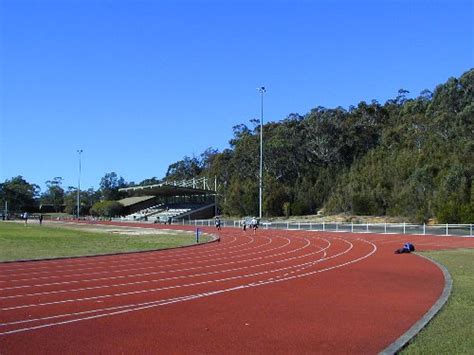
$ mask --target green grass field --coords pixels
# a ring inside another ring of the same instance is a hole
[[[29,259],[37,259],[95,255],[125,252],[162,249],[195,244],[195,237],[193,233],[187,232],[152,230],[146,231],[153,234],[135,235],[133,230],[128,234],[119,234],[109,231],[115,227],[102,228],[102,230],[93,231],[87,230],[91,226],[71,226],[57,225],[50,223],[41,225],[33,223],[24,224],[11,222],[0,222],[0,261],[9,261]],[[209,237],[204,235],[200,239],[200,243],[209,241]]]
[[[453,288],[451,296],[446,304],[440,312],[428,325],[424,330],[420,332],[408,346],[400,353],[405,354],[474,354],[474,348],[474,249],[459,249],[461,250],[428,252],[422,254],[437,261],[444,265],[449,271],[453,278]]]

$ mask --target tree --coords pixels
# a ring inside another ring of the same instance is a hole
[[[169,166],[166,174],[165,179],[169,181],[176,180],[184,180],[191,179],[199,175],[203,171],[202,166],[200,161],[195,157],[191,158],[186,155],[183,160],[174,163]]]
[[[200,163],[201,167],[203,170],[207,170],[211,168],[214,160],[218,154],[218,150],[211,147],[208,147],[200,156]]]
[[[281,216],[288,212],[288,205],[285,212],[285,203],[289,201],[290,199],[285,189],[284,185],[274,180],[267,181],[265,185],[266,187],[266,191],[264,203],[265,211],[268,216]]]
[[[37,200],[40,189],[38,185],[29,183],[20,175],[9,180],[7,179],[4,183],[0,183],[0,201],[2,201],[2,206],[0,206],[2,211],[6,201],[10,212],[18,213],[26,211],[32,211],[36,209],[38,205],[38,201]]]
[[[104,200],[106,201],[101,201],[97,202],[92,206],[90,211],[92,215],[110,218],[122,215],[124,207],[122,204],[116,201],[110,201]]]
[[[329,212],[347,212],[369,214],[405,216],[413,221],[424,221],[435,217],[442,221],[472,222],[474,199],[472,192],[474,169],[474,70],[470,69],[458,79],[451,78],[432,92],[424,89],[417,98],[408,98],[409,91],[401,89],[394,98],[381,105],[375,100],[363,101],[347,110],[340,107],[330,109],[318,106],[305,115],[292,114],[278,122],[268,122],[263,126],[264,148],[264,214],[268,215],[313,213],[323,207]],[[199,175],[218,178],[219,201],[225,214],[236,215],[256,214],[258,207],[259,120],[251,120],[251,129],[244,124],[234,126],[229,148],[220,153],[211,149],[206,150],[199,159],[187,157],[169,166],[167,177],[183,179]]]
[[[95,191],[92,187],[87,190],[80,190],[80,215],[85,215],[89,214],[90,209],[96,202],[100,201],[100,191]],[[75,187],[69,186],[64,196],[65,212],[69,214],[77,214],[77,188]]]
[[[63,209],[64,200],[64,196],[65,192],[61,185],[62,185],[63,177],[56,177],[51,180],[46,181],[47,190],[41,195],[41,204],[47,204],[52,205],[56,213],[57,212],[61,212]]]
[[[140,182],[139,185],[142,186],[153,185],[161,183],[161,182],[162,181],[155,177],[151,177],[153,178],[146,179]]]
[[[127,186],[127,185],[123,177],[119,177],[114,171],[110,173],[106,173],[104,177],[100,180],[100,190],[101,196],[103,200],[118,200],[124,197],[125,193],[119,192],[119,189]]]

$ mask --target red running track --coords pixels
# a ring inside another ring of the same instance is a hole
[[[377,353],[394,341],[424,315],[441,295],[444,285],[443,273],[431,262],[412,254],[396,255],[392,252],[409,239],[419,250],[474,247],[474,239],[449,237],[407,236],[267,230],[260,230],[255,234],[231,228],[220,231],[221,242],[195,247],[144,253],[47,261],[0,264],[0,354],[52,353]]]

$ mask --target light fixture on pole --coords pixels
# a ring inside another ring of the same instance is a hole
[[[260,158],[259,181],[259,217],[261,220],[262,216],[262,209],[263,187],[263,101],[264,95],[266,92],[266,88],[263,86],[258,88],[258,90],[261,95],[261,110],[260,133]]]
[[[80,190],[81,172],[81,155],[83,151],[81,148],[80,150],[76,150],[79,155],[79,174],[78,179],[77,198],[77,219],[79,219],[80,213]]]

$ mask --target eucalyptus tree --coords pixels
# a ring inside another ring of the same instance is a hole
[[[48,204],[53,206],[55,212],[61,212],[63,208],[65,192],[62,186],[63,181],[63,177],[55,177],[51,180],[46,181],[47,190],[42,194],[40,199],[42,204]]]
[[[99,190],[95,190],[92,188],[88,188],[90,189],[80,191],[80,215],[87,215],[90,213],[90,209],[96,202],[100,201],[101,195]],[[65,193],[64,197],[65,211],[67,213],[77,215],[77,187],[69,186]]]
[[[6,180],[2,183],[0,183],[0,200],[1,204],[0,209],[3,212],[6,205],[8,211],[17,213],[27,211],[34,211],[38,206],[38,200],[40,189],[38,185],[29,183],[21,176],[17,176]]]
[[[101,178],[99,190],[101,194],[101,198],[104,200],[117,200],[122,198],[126,195],[118,190],[121,188],[128,186],[123,177],[119,177],[116,172],[107,173]]]

